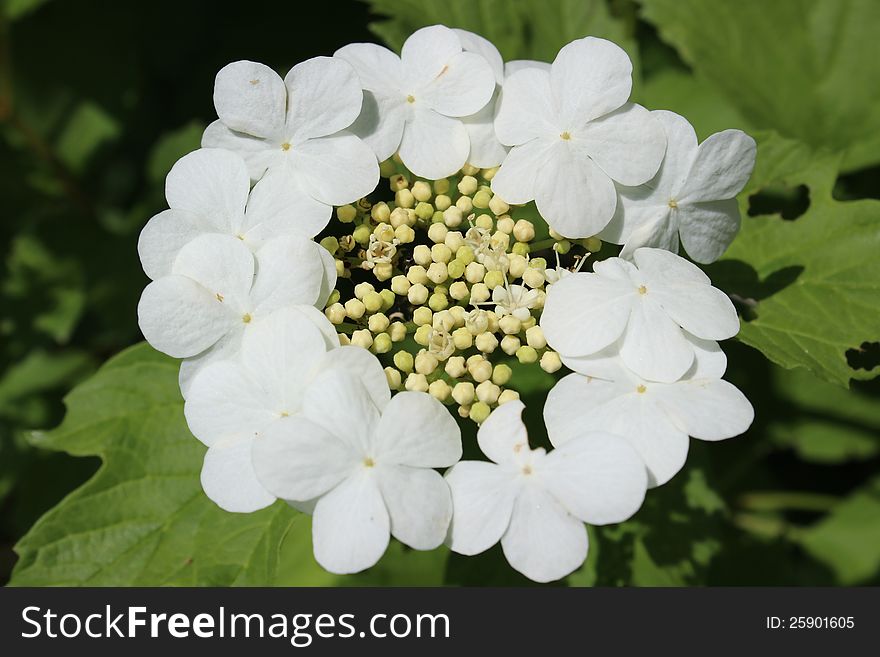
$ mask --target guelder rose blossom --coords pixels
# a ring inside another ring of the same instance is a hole
[[[310,382],[320,373],[339,368],[359,377],[377,404],[388,404],[390,393],[382,369],[375,357],[365,350],[350,346],[340,347],[335,331],[326,318],[307,307],[293,307],[277,311],[245,333],[237,357],[208,364],[192,379],[185,405],[185,416],[192,434],[209,447],[200,476],[206,495],[227,511],[251,512],[271,504],[277,498],[262,487],[254,474],[250,448],[273,424],[286,422],[302,411],[303,397]]]
[[[348,371],[332,370],[320,375],[308,386],[302,400],[302,413],[268,427],[253,448],[253,465],[262,486],[281,499],[302,502],[314,501],[312,532],[315,558],[327,570],[340,574],[358,572],[375,564],[386,550],[391,535],[414,549],[427,550],[438,547],[444,540],[453,510],[449,489],[441,475],[432,468],[448,467],[460,460],[462,449],[459,428],[441,403],[424,392],[402,392],[379,404],[363,381]]]
[[[430,179],[439,179],[453,174],[466,163],[471,149],[468,131],[461,119],[476,113],[488,104],[496,87],[496,78],[490,65],[481,55],[464,51],[459,36],[447,27],[436,25],[418,30],[406,40],[399,57],[388,49],[369,43],[350,44],[338,50],[333,57],[349,62],[356,69],[364,90],[363,110],[353,129],[373,148],[379,160],[385,160],[396,152],[407,167],[415,175]]]
[[[535,581],[546,582],[560,579],[580,567],[587,555],[588,541],[585,523],[599,525],[624,521],[635,513],[642,504],[647,484],[646,470],[637,453],[622,438],[584,428],[562,446],[548,453],[542,448],[530,449],[526,428],[520,417],[524,406],[520,401],[511,401],[496,409],[481,426],[477,436],[480,448],[491,461],[461,461],[445,474],[452,493],[454,513],[448,542],[452,550],[467,555],[484,552],[500,540],[505,556],[512,567]]]
[[[620,354],[624,363],[640,375],[656,381],[674,382],[683,376],[693,364],[695,350],[686,333],[708,340],[719,340],[733,337],[739,331],[739,321],[733,304],[723,292],[711,286],[710,280],[698,267],[676,255],[662,249],[640,248],[634,254],[635,264],[620,258],[611,258],[594,263],[594,273],[571,273],[549,287],[540,323],[549,345],[564,357],[590,356],[621,339]]]
[[[726,250],[740,229],[740,214],[735,196],[743,190],[755,165],[756,145],[752,138],[739,130],[727,130],[712,135],[699,146],[693,127],[686,119],[672,112],[659,110],[651,113],[663,124],[667,138],[667,150],[661,169],[651,181],[639,187],[618,187],[619,201],[613,221],[599,234],[603,239],[625,245],[619,256],[629,259],[637,248],[644,246],[662,248],[675,253],[679,251],[679,239],[690,257],[701,263],[712,263]]]
[[[690,436],[703,440],[716,441],[736,436],[746,431],[754,419],[754,409],[737,387],[721,379],[726,369],[726,357],[716,343],[689,337],[696,354],[695,362],[685,376],[672,383],[655,382],[639,376],[626,366],[613,347],[590,358],[566,360],[566,364],[577,372],[560,380],[549,393],[544,409],[544,416],[552,444],[563,447],[583,432],[591,430],[607,431],[623,437],[639,452],[649,472],[651,487],[664,484],[683,467],[687,456]]]
[[[379,179],[378,162],[369,147],[348,130],[361,111],[362,94],[357,75],[347,63],[336,58],[316,57],[294,66],[283,80],[268,66],[248,61],[230,63],[217,73],[214,90],[214,103],[219,119],[207,127],[202,140],[202,146],[224,148],[239,154],[246,160],[251,180],[260,180],[268,170],[272,190],[281,195],[305,195],[302,205],[322,205],[326,224],[331,212],[330,206],[352,202],[374,191]]]
[[[549,71],[528,65],[505,80],[500,107],[495,122],[496,133],[501,142],[512,147],[491,183],[493,191],[509,203],[520,204],[534,200],[541,215],[556,231],[567,237],[580,238],[595,235],[610,222],[616,209],[617,195],[614,182],[631,186],[643,184],[656,174],[664,155],[666,142],[662,126],[644,107],[627,102],[631,91],[631,62],[623,50],[609,41],[588,37],[569,44],[560,50]]]

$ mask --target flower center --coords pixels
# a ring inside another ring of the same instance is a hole
[[[281,411],[279,415],[283,418],[289,417],[289,415],[290,415],[288,411]]]
[[[281,145],[281,149],[284,151],[289,151],[291,147],[291,145],[289,142],[285,142]]]
[[[647,289],[645,285],[640,285],[638,289],[638,294],[643,295],[647,294]]]
[[[560,135],[561,140],[566,140],[566,141],[571,139],[571,134],[567,131],[563,131]]]
[[[645,393],[647,389],[645,385],[641,384],[637,386],[636,391],[637,393],[641,394]]]
[[[407,102],[411,104],[415,102],[416,98],[412,95],[407,95],[406,100]]]
[[[369,457],[368,457],[364,459],[363,463],[364,467],[369,468],[375,467],[375,463],[373,459]]]
[[[218,293],[215,294],[217,300],[222,303],[224,300],[224,298],[222,294]]]
[[[676,209],[678,206],[677,201],[674,199],[670,199],[668,202],[668,206],[672,209]]]
[[[522,473],[525,475],[531,475],[533,472],[532,467],[529,465],[524,465],[522,469]]]
[[[251,322],[252,318],[252,317],[249,313],[245,313],[242,317],[242,321],[246,324]]]

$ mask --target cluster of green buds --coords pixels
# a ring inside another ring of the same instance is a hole
[[[481,423],[496,406],[520,397],[512,385],[514,361],[555,373],[562,365],[559,355],[548,347],[537,319],[545,301],[545,286],[566,272],[559,267],[559,256],[569,253],[573,243],[552,232],[548,238],[537,242],[535,225],[527,219],[511,217],[512,207],[491,192],[489,184],[497,169],[480,170],[467,165],[454,177],[433,181],[415,179],[393,158],[380,167],[394,198],[373,203],[366,199],[336,209],[337,218],[346,228],[345,235],[325,237],[320,243],[334,255],[340,280],[351,279],[350,292],[333,291],[324,313],[337,328],[341,342],[369,349],[384,361],[390,389],[426,391],[445,404],[456,405],[459,415]],[[594,237],[580,242],[589,252],[599,250],[602,242]],[[555,258],[553,269],[539,252]]]

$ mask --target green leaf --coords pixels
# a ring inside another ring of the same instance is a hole
[[[790,188],[803,184],[809,191],[809,209],[794,221],[783,220],[779,215],[744,217],[742,231],[722,260],[707,268],[715,284],[737,297],[747,308],[745,320],[738,338],[784,368],[804,367],[823,379],[848,387],[851,378],[866,379],[876,376],[880,370],[853,369],[847,362],[846,352],[880,336],[880,229],[880,202],[873,200],[839,202],[831,194],[837,170],[838,156],[812,152],[800,143],[765,134],[759,138],[758,158],[753,178],[740,200],[744,216],[748,194],[777,185]]]
[[[85,169],[90,159],[102,145],[118,138],[122,130],[120,123],[99,106],[91,101],[84,101],[73,112],[67,121],[63,131],[56,145],[56,152],[59,159],[73,172],[80,173]]]
[[[177,362],[141,345],[128,349],[105,364],[95,376],[73,390],[66,399],[68,413],[61,425],[51,432],[34,435],[35,445],[80,456],[99,456],[104,463],[95,476],[40,519],[15,548],[20,557],[10,583],[21,586],[64,585],[269,585],[275,580],[281,539],[297,521],[297,513],[281,502],[254,514],[233,514],[221,511],[203,493],[198,479],[205,448],[193,438],[185,425],[177,382]]]
[[[160,138],[151,151],[146,168],[148,177],[154,186],[161,187],[167,174],[175,162],[184,155],[199,148],[205,125],[200,121],[191,121],[183,126],[164,135]]]
[[[2,5],[2,12],[11,22],[23,17],[37,9],[48,2],[50,0],[3,0]]]
[[[810,0],[714,2],[703,0],[642,0],[643,16],[657,26],[663,39],[675,46],[684,60],[693,67],[701,80],[714,86],[756,127],[770,129],[813,146],[844,151],[843,169],[848,171],[880,161],[880,86],[876,82],[880,75],[876,53],[876,36],[880,28],[880,4],[871,0]]]

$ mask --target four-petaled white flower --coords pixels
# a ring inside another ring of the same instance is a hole
[[[302,411],[303,397],[309,384],[317,375],[337,367],[359,376],[377,403],[387,403],[391,396],[384,373],[375,357],[365,350],[354,346],[340,346],[334,328],[322,314],[311,312],[311,307],[294,307],[277,310],[242,336],[240,353],[233,359],[212,362],[200,370],[191,383],[185,403],[185,416],[192,434],[208,447],[201,475],[202,486],[209,498],[227,511],[252,512],[270,504],[277,498],[262,487],[253,471],[251,449],[255,440],[261,440],[265,431],[276,423],[283,423]]]
[[[533,580],[543,582],[560,579],[581,566],[587,556],[588,540],[584,522],[597,525],[621,522],[633,515],[641,506],[647,486],[646,468],[636,451],[621,438],[607,433],[584,429],[549,453],[542,448],[530,449],[526,428],[520,417],[524,406],[520,401],[511,401],[497,408],[482,425],[478,433],[479,447],[493,462],[461,461],[445,474],[452,493],[454,512],[448,541],[452,550],[467,555],[482,553],[500,540],[504,554],[511,566]]]
[[[471,151],[468,131],[460,118],[475,114],[489,103],[497,84],[491,66],[481,55],[463,51],[460,37],[448,27],[436,25],[419,29],[406,40],[399,57],[389,50],[375,44],[361,43],[347,45],[336,52],[334,57],[347,61],[356,69],[364,89],[363,109],[352,130],[361,136],[374,150],[379,160],[385,160],[397,151],[404,164],[415,175],[430,179],[439,179],[453,174],[465,164]]]
[[[620,354],[625,364],[641,376],[656,381],[673,382],[682,377],[694,363],[694,348],[686,333],[708,340],[722,340],[738,333],[739,323],[734,305],[725,294],[712,286],[708,277],[697,267],[683,258],[664,250],[644,247],[634,252],[635,264],[620,258],[610,258],[593,264],[594,273],[571,273],[549,287],[540,323],[547,341],[563,358],[589,356],[620,340]]]
[[[268,427],[253,445],[253,464],[261,485],[278,497],[289,501],[314,502],[312,530],[314,552],[317,562],[331,572],[344,574],[361,571],[375,564],[386,550],[391,535],[414,549],[427,550],[438,547],[444,541],[452,513],[451,493],[442,476],[432,468],[448,467],[460,459],[462,451],[459,427],[442,404],[425,392],[399,392],[387,403],[378,403],[358,377],[336,368],[319,376],[308,386],[302,400],[301,413]]]
[[[153,217],[143,229],[139,237],[138,250],[145,273],[153,280],[169,274],[175,259],[181,248],[200,235],[213,233],[237,237],[254,251],[271,238],[288,235],[312,238],[325,227],[330,217],[330,207],[297,192],[296,185],[274,185],[271,179],[275,174],[267,175],[250,190],[250,180],[244,160],[237,154],[223,149],[205,148],[189,153],[176,162],[166,178],[166,197],[170,208]],[[333,260],[328,253],[326,257],[332,265]]]
[[[249,61],[240,61],[229,64],[219,71],[215,80],[214,102],[219,119],[207,127],[202,140],[202,146],[223,148],[239,153],[247,163],[251,179],[260,180],[268,170],[267,182],[273,193],[289,196],[296,194],[311,197],[302,203],[323,203],[328,220],[331,206],[352,202],[372,192],[379,181],[378,163],[373,152],[362,140],[347,130],[361,112],[362,94],[357,75],[345,61],[328,57],[315,57],[294,66],[283,80],[269,66]]]
[[[185,396],[189,382],[197,370],[212,360],[230,356],[238,351],[244,333],[275,310],[294,305],[323,307],[336,282],[336,271],[331,257],[329,267],[322,253],[327,251],[311,240],[292,235],[270,239],[255,254],[237,238],[220,234],[204,234],[192,240],[180,250],[171,267],[170,273],[150,283],[143,292],[138,307],[139,325],[147,341],[156,349],[174,357],[189,359],[181,365],[181,386]]]
[[[754,418],[754,411],[750,403],[736,387],[720,378],[726,369],[726,357],[715,342],[690,338],[696,354],[694,364],[682,379],[672,383],[655,382],[639,376],[626,366],[613,347],[590,358],[566,359],[565,363],[577,372],[560,380],[549,393],[544,408],[544,417],[552,443],[561,447],[587,429],[607,431],[623,437],[639,452],[648,469],[651,487],[664,484],[683,467],[688,453],[689,435],[702,440],[715,441],[739,435],[747,430]]]
[[[534,308],[540,298],[538,290],[530,289],[524,286],[515,284],[496,287],[492,294],[492,301],[496,306],[494,311],[499,318],[510,314],[521,321],[526,321],[530,316],[530,310]]]
[[[643,184],[656,174],[664,154],[666,142],[662,126],[645,108],[628,102],[632,84],[630,60],[623,50],[609,41],[588,37],[570,43],[560,50],[549,72],[534,66],[523,67],[505,80],[500,107],[495,123],[496,134],[502,143],[513,146],[491,183],[493,191],[510,204],[521,204],[535,199],[539,213],[556,231],[568,237],[579,238],[595,235],[608,224],[615,212],[617,197],[614,182],[631,186]]]
[[[636,187],[618,186],[619,200],[614,219],[599,235],[605,240],[625,245],[620,255],[629,259],[637,248],[644,246],[662,248],[677,254],[679,248],[679,239],[690,257],[700,263],[713,262],[727,249],[740,228],[740,215],[735,196],[742,190],[749,178],[755,164],[756,144],[752,138],[739,130],[727,130],[712,135],[699,145],[693,128],[687,120],[672,112],[659,110],[651,113],[663,124],[667,138],[667,151],[659,172],[649,183]]]

